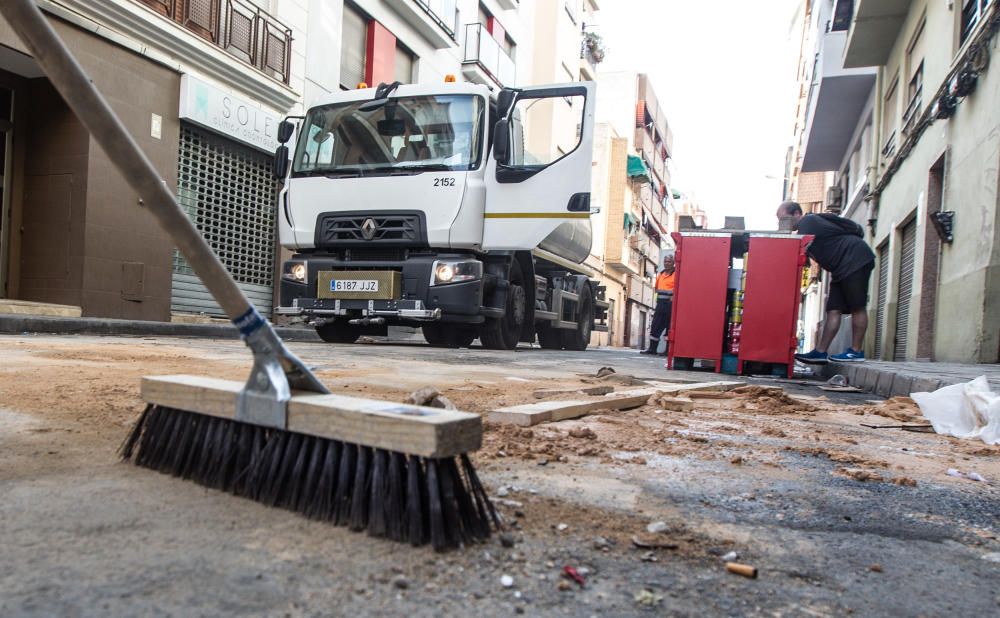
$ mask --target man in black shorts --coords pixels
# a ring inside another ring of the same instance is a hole
[[[864,232],[860,225],[848,219],[829,213],[803,215],[802,207],[797,202],[784,202],[779,207],[777,214],[779,221],[787,220],[799,234],[815,236],[807,251],[808,256],[821,267],[831,273],[832,280],[826,306],[826,317],[820,341],[816,348],[809,353],[795,355],[796,359],[809,364],[826,364],[828,360],[864,362],[863,343],[868,324],[867,305],[869,281],[874,265],[875,255],[864,240]],[[827,352],[841,325],[841,315],[849,313],[852,317],[852,345],[846,352],[830,357]]]

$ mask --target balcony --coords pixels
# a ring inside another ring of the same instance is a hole
[[[854,8],[854,20],[850,29],[843,58],[845,67],[852,68],[880,66],[886,63],[912,4],[913,0],[856,0]]]
[[[292,31],[272,16],[255,6],[247,0],[188,0],[184,2],[173,0],[133,0],[139,4],[147,7],[265,74],[287,85],[290,79],[290,67]]]
[[[463,65],[463,74],[469,81],[490,86],[510,87],[514,85],[516,69],[513,61],[482,23],[474,23],[466,25],[465,50]]]
[[[516,10],[519,5],[519,0],[497,0],[497,4],[504,9],[509,10]]]
[[[804,150],[801,172],[835,171],[839,169],[850,145],[855,128],[861,119],[875,83],[877,68],[848,69],[844,67],[843,54],[848,34],[843,31],[831,31],[821,35],[818,56],[810,94],[804,133]]]
[[[410,24],[434,49],[445,49],[452,48],[457,45],[458,23],[458,15],[457,0],[398,0],[388,5]]]

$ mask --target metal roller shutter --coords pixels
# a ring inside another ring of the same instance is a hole
[[[343,11],[343,17],[340,64],[341,69],[340,84],[347,89],[355,89],[359,83],[365,81],[366,48],[368,25],[368,19],[352,6],[345,3]]]
[[[913,285],[916,243],[916,221],[914,220],[904,227],[902,233],[902,242],[899,275],[898,298],[896,316],[896,333],[894,355],[893,360],[899,361],[905,359],[906,347],[908,335],[908,322]]]
[[[889,270],[889,247],[887,242],[878,249],[878,293],[876,311],[875,338],[875,350],[874,356],[877,360],[882,358],[882,347],[885,330],[885,311],[888,298]]]
[[[268,155],[182,122],[178,177],[178,201],[216,254],[244,292],[263,314],[270,315],[272,303],[275,245],[275,211],[277,184],[270,173],[271,159]],[[221,316],[225,315],[179,252],[175,251],[173,265],[171,310]]]

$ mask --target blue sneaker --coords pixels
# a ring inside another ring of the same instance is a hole
[[[810,352],[802,354],[796,354],[795,359],[803,363],[809,364],[820,365],[827,364],[829,360],[827,353],[818,351],[814,349]]]
[[[849,347],[845,352],[830,357],[830,360],[837,362],[865,362],[865,357],[863,351],[857,351]]]

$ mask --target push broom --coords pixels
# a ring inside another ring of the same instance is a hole
[[[124,460],[227,492],[380,537],[442,550],[486,538],[500,522],[467,454],[481,447],[482,427],[479,415],[334,395],[284,345],[269,323],[259,314],[211,250],[146,157],[32,0],[1,0],[0,11],[18,33],[57,90],[159,222],[231,320],[254,356],[251,374],[246,384],[193,376],[143,377],[140,393],[147,406],[119,451]]]

